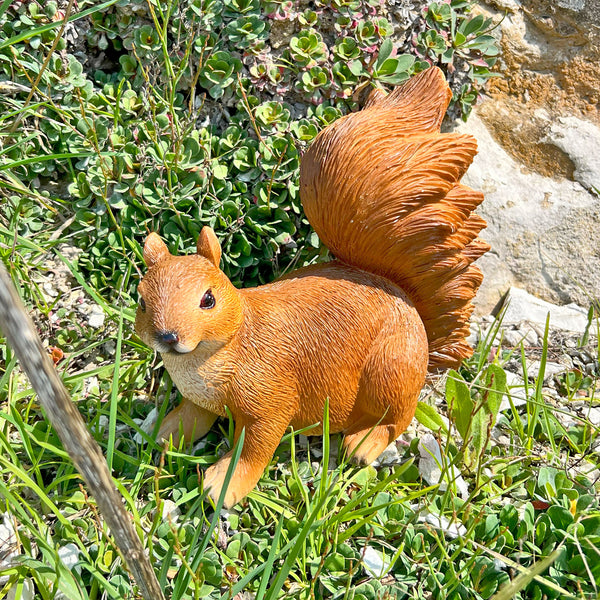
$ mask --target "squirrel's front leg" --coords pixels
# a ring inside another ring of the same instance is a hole
[[[236,419],[234,443],[237,443],[243,429],[245,429],[244,441],[239,459],[228,485],[223,506],[229,509],[248,494],[254,488],[271,459],[289,424],[288,420],[275,419],[269,415],[268,419],[255,420],[251,421],[241,417]],[[218,501],[232,457],[233,449],[206,470],[204,477],[204,488],[209,490],[209,495],[215,503]]]
[[[191,401],[184,398],[178,406],[167,414],[164,418],[159,429],[156,439],[160,443],[172,436],[174,446],[179,445],[180,435],[180,430],[183,434],[183,438],[190,443],[206,435],[216,420],[218,416]]]

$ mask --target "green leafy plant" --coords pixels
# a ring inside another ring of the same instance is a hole
[[[241,61],[225,51],[216,51],[205,63],[199,77],[199,82],[208,92],[214,98],[220,98],[235,80],[235,76],[240,70],[242,66]]]
[[[304,30],[290,40],[288,54],[291,62],[302,67],[311,67],[323,62],[327,59],[328,53],[327,46],[323,41],[320,32],[313,30]]]
[[[394,49],[391,40],[388,38],[382,43],[375,61],[369,68],[365,68],[361,61],[357,60],[350,63],[349,68],[352,73],[358,77],[367,77],[369,81],[395,85],[409,78],[413,66],[415,62],[415,57],[408,54],[404,54],[399,56],[392,56]]]
[[[230,22],[225,29],[225,35],[227,35],[230,42],[241,48],[251,48],[253,52],[259,52],[264,46],[264,41],[268,35],[267,25],[265,21],[257,15],[251,15],[238,18]]]
[[[174,252],[192,252],[201,226],[215,227],[223,247],[223,268],[236,285],[257,285],[291,269],[328,256],[300,210],[298,171],[301,154],[322,128],[358,106],[361,91],[395,85],[434,63],[445,71],[454,91],[455,114],[467,115],[492,70],[498,51],[491,22],[470,13],[470,2],[429,2],[410,24],[390,15],[390,4],[369,0],[319,0],[309,7],[292,1],[228,0],[176,0],[160,3],[83,0],[67,15],[61,3],[5,2],[0,13],[0,195],[0,254],[33,314],[59,370],[105,453],[136,526],[148,536],[148,552],[169,597],[229,599],[246,592],[258,599],[374,599],[390,597],[489,598],[509,592],[524,599],[547,597],[580,598],[597,596],[600,509],[593,477],[599,429],[592,419],[598,373],[574,369],[559,377],[559,398],[547,399],[542,371],[529,381],[523,353],[524,388],[505,387],[506,355],[494,345],[501,324],[494,325],[469,362],[418,404],[417,419],[434,433],[440,450],[440,480],[428,483],[420,470],[421,452],[416,435],[397,445],[396,465],[358,468],[335,454],[337,436],[306,440],[287,434],[256,490],[238,507],[224,514],[204,500],[201,472],[231,446],[230,424],[222,420],[196,447],[158,448],[151,435],[153,408],[160,420],[178,398],[161,365],[131,333],[144,236],[157,229]],[[0,565],[0,597],[30,588],[41,598],[136,598],[119,555],[57,439],[41,413],[9,347],[0,342],[0,523],[10,532],[17,554]],[[587,403],[572,426],[558,419],[566,404],[583,401]],[[104,323],[96,330],[80,309],[93,301]],[[466,495],[455,485],[459,474],[465,480]],[[52,278],[63,271],[65,279],[60,285]],[[419,38],[434,45],[419,47]]]
[[[459,433],[462,440],[461,452],[464,456],[465,464],[471,468],[481,464],[482,458],[489,443],[492,429],[495,424],[502,398],[506,391],[506,375],[503,369],[497,365],[490,364],[480,376],[481,388],[473,384],[473,388],[478,391],[474,399],[468,385],[458,372],[454,371],[449,372],[446,384],[446,396],[449,407],[449,412]]]

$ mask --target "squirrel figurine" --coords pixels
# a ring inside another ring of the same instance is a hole
[[[427,372],[456,366],[473,352],[466,341],[473,298],[483,278],[473,262],[490,248],[477,237],[486,222],[472,211],[483,201],[483,194],[458,183],[476,154],[476,141],[470,135],[440,134],[440,125],[452,95],[440,69],[430,67],[390,93],[372,92],[363,110],[343,117],[320,132],[301,161],[300,194],[307,218],[336,260],[300,269],[264,286],[237,290],[220,269],[221,248],[214,232],[206,226],[201,230],[195,255],[173,257],[157,233],[149,233],[143,251],[148,271],[139,285],[139,304],[134,328],[142,340],[158,352],[184,400],[163,419],[157,437],[178,441],[180,432],[190,441],[203,437],[227,407],[235,420],[235,441],[245,427],[245,442],[225,495],[225,507],[232,507],[254,488],[290,424],[295,429],[315,425],[310,434],[320,434],[325,401],[329,402],[330,432],[344,432],[344,450],[359,463],[370,464],[411,422]],[[218,500],[231,457],[231,451],[204,472],[204,486],[214,501]]]

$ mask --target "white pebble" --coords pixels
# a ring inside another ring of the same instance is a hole
[[[389,563],[384,555],[370,546],[367,546],[363,553],[363,567],[367,574],[373,577],[379,578],[383,576],[389,565]]]
[[[18,546],[17,538],[12,519],[9,514],[5,513],[0,520],[0,549],[2,549],[0,556],[0,569],[10,568],[11,564],[11,559],[19,554],[16,550]]]
[[[468,498],[468,486],[466,482],[453,465],[448,468],[444,469],[444,480],[442,480],[442,466],[444,465],[439,444],[433,435],[429,434],[425,434],[421,439],[419,443],[420,460],[419,461],[419,471],[421,475],[429,485],[434,485],[440,482],[440,490],[446,490],[449,484],[455,486],[458,493],[463,499]]]
[[[85,378],[84,383],[84,395],[95,394],[99,394],[99,381],[96,375]]]
[[[49,296],[53,298],[57,297],[58,296],[58,292],[52,283],[48,282],[45,282],[42,287],[45,293]]]
[[[551,380],[554,375],[564,372],[567,368],[563,365],[552,362],[546,362],[543,378],[543,382],[547,384]],[[535,380],[539,374],[541,365],[541,361],[536,360],[527,365],[527,372],[529,380]]]
[[[140,424],[140,428],[146,433],[150,435],[154,428],[158,414],[157,408],[155,407],[150,411],[146,417]],[[136,433],[133,437],[134,442],[138,444],[143,444],[144,439],[140,433]]]
[[[100,306],[96,305],[92,305],[90,314],[88,316],[88,325],[93,328],[97,329],[103,326],[105,318],[105,315]]]
[[[75,567],[79,559],[80,549],[73,543],[69,543],[58,549],[58,554],[59,558],[65,567],[71,570]]]
[[[22,581],[22,586],[20,590],[20,600],[34,600],[35,596],[34,591],[34,586],[33,581],[29,578],[24,578]],[[9,591],[7,596],[7,600],[16,600],[17,587],[13,586]]]
[[[457,538],[465,535],[467,530],[463,524],[454,522],[452,524],[444,515],[437,515],[426,511],[419,516],[419,521],[425,522],[440,530],[446,534],[451,538]]]
[[[401,460],[396,443],[392,442],[379,456],[373,463],[374,467],[386,466],[390,466],[394,465],[399,464]]]
[[[181,514],[180,510],[176,503],[169,499],[162,500],[162,508],[161,515],[163,520],[169,520],[175,523]]]
[[[506,383],[512,402],[515,407],[526,404],[527,400],[526,390],[524,384],[524,380],[518,375],[510,371],[506,371]],[[511,406],[508,396],[504,395],[501,402],[500,409],[498,410],[503,411],[509,409]],[[531,385],[529,389],[533,389]]]
[[[586,416],[592,425],[596,426],[600,426],[600,408],[598,407],[594,407],[590,408]]]

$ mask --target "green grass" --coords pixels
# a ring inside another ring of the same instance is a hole
[[[450,419],[450,429],[438,416],[426,421],[441,442],[442,472],[448,486],[428,485],[419,477],[417,438],[404,451],[403,464],[395,467],[359,468],[341,459],[330,459],[337,437],[309,438],[309,448],[299,447],[297,433],[287,434],[257,488],[240,507],[219,515],[203,497],[200,472],[215,460],[231,440],[231,429],[223,419],[197,448],[173,448],[164,453],[138,425],[156,403],[161,415],[173,401],[173,387],[151,354],[131,337],[130,313],[116,305],[106,326],[116,349],[100,358],[94,332],[79,325],[80,341],[58,366],[65,382],[112,466],[116,483],[147,546],[161,584],[170,598],[234,598],[240,591],[253,592],[257,598],[490,598],[511,589],[515,598],[595,598],[597,593],[600,516],[597,485],[585,475],[597,467],[598,428],[583,416],[566,430],[555,414],[576,400],[595,405],[595,381],[567,381],[561,407],[551,407],[542,384],[543,370],[527,390],[527,404],[500,413],[482,412],[493,394],[511,393],[495,380],[507,360],[521,350],[497,352],[489,363],[495,326],[469,362],[448,377],[440,408]],[[3,347],[4,361],[0,415],[0,511],[17,530],[17,558],[2,570],[3,594],[30,579],[39,598],[52,598],[58,589],[69,598],[137,598],[116,547],[72,465],[40,410],[8,347]],[[13,273],[34,272],[38,249],[27,247],[23,255],[13,255]],[[488,422],[495,419],[509,441],[506,445],[491,443]],[[68,569],[58,557],[70,543],[78,549],[76,565]],[[365,552],[378,555],[384,570],[376,575],[365,569]],[[73,369],[80,356],[96,356],[94,370]],[[468,484],[468,495],[463,498],[451,480],[460,471]],[[162,517],[162,507],[168,499],[181,512],[176,518]],[[97,377],[98,387],[84,393],[86,378]],[[549,351],[546,334],[542,355]],[[47,337],[61,337],[55,328]],[[434,523],[445,522],[446,532]],[[475,425],[483,414],[485,424]],[[133,439],[138,432],[144,442]]]
[[[136,285],[142,271],[141,244],[148,229],[159,229],[174,251],[192,248],[201,225],[213,225],[223,243],[226,271],[236,284],[252,285],[326,256],[300,211],[297,184],[299,154],[323,126],[355,106],[345,91],[404,77],[398,62],[377,61],[368,73],[371,42],[389,52],[391,35],[363,1],[316,3],[348,39],[325,60],[318,30],[305,39],[299,33],[302,18],[324,29],[320,14],[290,15],[284,3],[237,0],[158,3],[132,2],[137,18],[112,1],[96,4],[83,0],[69,18],[90,25],[84,47],[94,58],[106,51],[107,66],[82,68],[63,38],[54,43],[63,23],[54,3],[1,3],[0,254],[46,345],[64,352],[56,368],[102,449],[168,598],[381,600],[386,599],[597,598],[600,578],[600,509],[598,505],[598,427],[588,411],[597,406],[597,361],[591,374],[574,369],[559,378],[560,397],[553,399],[543,385],[543,366],[553,348],[548,331],[544,337],[540,374],[521,391],[506,389],[504,373],[510,361],[519,360],[526,372],[525,349],[496,350],[500,322],[494,323],[468,363],[424,393],[418,412],[420,430],[439,439],[441,484],[424,482],[419,471],[420,452],[417,436],[401,452],[402,463],[393,467],[359,468],[336,456],[337,436],[310,438],[308,449],[296,432],[288,432],[256,489],[240,506],[222,513],[205,500],[201,473],[232,444],[232,425],[222,419],[196,447],[161,449],[140,426],[155,406],[160,419],[179,399],[159,360],[132,335]],[[40,408],[9,347],[0,339],[0,532],[0,597],[26,598],[30,588],[39,599],[132,599],[140,597],[95,505]],[[432,2],[421,26],[444,33],[453,23],[475,37],[456,50],[469,82],[454,81],[455,105],[468,112],[474,85],[482,85],[487,73],[468,62],[493,55],[484,19],[472,20],[460,1],[449,9]],[[328,68],[345,52],[357,52],[356,76],[341,69],[319,89],[293,87],[313,67],[297,65],[302,43]],[[239,67],[266,39],[282,20],[295,31],[269,76]],[[107,319],[100,330],[88,325],[79,303],[100,305]],[[584,344],[598,360],[597,317],[592,309]],[[264,31],[250,16],[278,13]],[[257,28],[240,41],[240,14]],[[69,292],[48,293],[58,278]],[[273,99],[272,87],[283,86],[284,101]],[[454,479],[460,474],[469,486],[465,496]],[[514,402],[499,413],[499,401],[506,395]],[[83,250],[77,259],[68,258],[70,246]],[[416,71],[422,57],[403,60]],[[294,102],[305,103],[302,115],[292,111]],[[310,99],[334,91],[318,106]],[[70,291],[80,293],[79,300],[65,301]],[[69,550],[76,564],[62,562]],[[561,414],[575,414],[567,426]],[[162,513],[175,505],[179,515]]]

